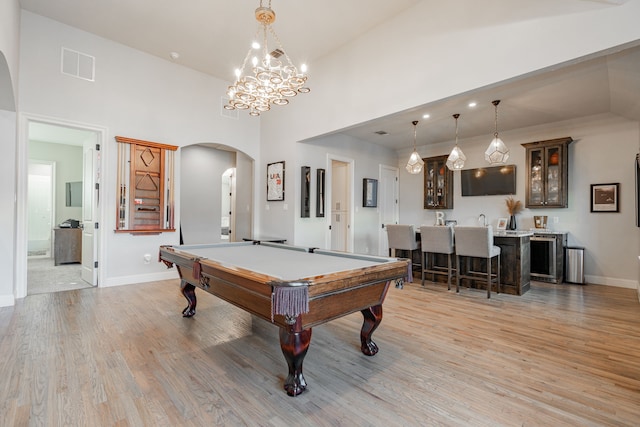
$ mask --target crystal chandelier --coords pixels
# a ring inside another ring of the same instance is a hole
[[[264,1],[260,0],[260,7],[256,9],[255,15],[259,25],[252,46],[249,50],[240,69],[236,69],[236,79],[234,84],[228,88],[229,101],[224,108],[230,110],[244,110],[248,109],[251,116],[258,116],[263,112],[270,110],[271,105],[285,105],[289,103],[289,98],[295,96],[299,93],[308,93],[310,89],[304,86],[307,79],[305,64],[301,65],[301,72],[295,67],[283,47],[271,25],[275,20],[275,13],[271,8],[271,0],[269,0],[267,8],[262,6]],[[267,34],[271,35],[276,44],[276,49],[269,53],[267,41]],[[245,68],[251,56],[252,67],[249,74],[245,74]],[[260,50],[260,58],[256,55],[252,56],[252,50]],[[259,36],[263,37],[261,44],[257,41]]]
[[[491,102],[495,107],[495,127],[494,138],[491,142],[485,153],[485,160],[491,164],[503,164],[508,160],[509,156],[509,150],[504,143],[498,136],[498,105],[500,102],[500,100],[495,100]]]
[[[466,157],[462,151],[458,146],[458,119],[461,114],[454,114],[453,116],[455,120],[455,145],[447,159],[446,163],[447,167],[451,170],[459,170],[463,168],[466,160]]]
[[[411,174],[416,174],[421,173],[424,162],[420,156],[416,149],[417,127],[418,121],[413,121],[412,123],[414,127],[414,142],[413,146],[414,149],[412,153],[406,166],[406,170]]]

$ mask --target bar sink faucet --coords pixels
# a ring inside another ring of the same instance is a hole
[[[478,218],[478,220],[479,222],[482,218],[483,224],[483,226],[486,227],[487,225],[486,221],[486,217],[485,214],[481,213]]]

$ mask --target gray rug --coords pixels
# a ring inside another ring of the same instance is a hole
[[[53,258],[28,258],[27,283],[27,294],[29,295],[79,289],[92,287],[89,283],[81,279],[81,264],[62,264],[55,267]]]

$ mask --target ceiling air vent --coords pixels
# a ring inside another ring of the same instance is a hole
[[[381,136],[388,135],[388,132],[381,130],[377,131],[374,132],[374,133]]]
[[[278,48],[274,50],[270,53],[270,56],[274,58],[278,58],[283,55],[284,55],[284,52],[280,49]]]
[[[95,57],[63,47],[61,57],[61,73],[89,81],[95,81]]]

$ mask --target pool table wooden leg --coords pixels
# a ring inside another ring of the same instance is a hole
[[[363,315],[364,320],[360,335],[361,341],[361,350],[365,355],[372,356],[378,352],[378,347],[371,339],[372,334],[381,322],[383,313],[382,309],[382,305],[377,305],[361,311]]]
[[[191,317],[195,315],[196,311],[197,300],[195,292],[195,286],[191,284],[184,280],[181,280],[181,292],[188,302],[187,306],[182,312],[183,317]]]
[[[279,333],[281,349],[288,365],[288,375],[284,383],[284,388],[289,396],[295,396],[301,394],[306,388],[306,381],[303,375],[303,361],[306,355],[311,340],[312,328],[306,329],[299,332],[293,332],[287,328],[281,328]]]

